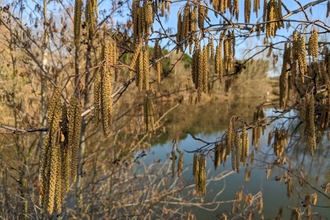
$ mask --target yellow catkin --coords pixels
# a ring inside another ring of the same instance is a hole
[[[162,62],[161,61],[157,61],[158,59],[162,57],[162,53],[161,48],[159,44],[159,42],[160,41],[156,40],[154,50],[154,58],[157,63],[156,63],[155,67],[157,75],[157,82],[160,83],[161,81],[162,66]]]
[[[307,68],[306,53],[305,38],[304,36],[300,36],[298,40],[299,48],[298,60],[300,68],[301,75],[302,81],[303,83],[304,81],[304,75],[308,74],[307,73]]]
[[[137,60],[142,48],[142,41],[141,41],[136,48],[130,64],[130,68],[134,68],[136,65]],[[132,78],[132,71],[129,71],[129,77]],[[138,82],[138,77],[136,77],[136,82]]]
[[[254,0],[253,7],[253,12],[257,13],[256,14],[256,18],[258,18],[258,11],[260,8],[260,0]]]
[[[144,89],[148,91],[150,87],[148,86],[150,85],[149,82],[149,52],[147,48],[145,48],[145,50],[143,52],[143,72],[144,76],[143,78],[144,80],[143,85]]]
[[[54,178],[50,175],[56,175],[53,170],[57,168],[52,167],[52,160],[53,148],[55,148],[55,145],[58,145],[61,135],[62,135],[59,129],[59,125],[61,120],[62,114],[62,107],[60,99],[60,93],[59,89],[56,89],[53,94],[47,114],[47,119],[48,117],[47,124],[49,129],[44,139],[41,160],[40,175],[40,182],[43,193],[41,193],[40,198],[40,204],[45,205],[47,210],[53,212],[54,206],[47,209],[50,197],[52,197],[54,205],[54,195],[49,193],[51,189],[51,193],[55,192],[55,182],[50,182],[51,178]]]
[[[209,44],[210,51],[210,55],[209,56],[211,60],[214,60],[215,56],[215,52],[213,39],[210,39]]]
[[[51,125],[52,123],[52,122],[56,109],[57,108],[60,101],[61,93],[59,89],[55,89],[52,96],[51,101],[50,101],[47,113],[47,123]]]
[[[199,165],[198,156],[195,152],[193,159],[193,175],[195,178],[195,180],[198,175],[199,171]]]
[[[147,101],[148,113],[148,122],[149,120],[148,124],[149,124],[152,132],[154,129],[155,119],[155,115],[153,103],[151,98],[149,96]]]
[[[90,37],[93,35],[96,27],[97,18],[98,14],[97,9],[97,0],[87,0],[86,3],[85,12],[85,16],[86,24],[88,29],[88,33]]]
[[[223,45],[222,44],[222,40],[220,40],[219,49],[219,55],[217,59],[218,59],[218,71],[220,83],[222,82],[224,71],[223,59],[222,54],[222,49]]]
[[[69,149],[71,149],[72,160],[71,169],[71,174],[73,182],[75,182],[77,174],[77,169],[78,151],[80,144],[81,123],[81,106],[80,104],[75,97],[76,96],[72,96],[70,100],[70,105],[68,115],[69,121],[68,128],[69,126],[68,143]]]
[[[100,118],[100,108],[101,90],[101,77],[99,72],[96,72],[94,78],[94,122],[96,127],[98,126]]]
[[[106,42],[103,49],[103,57],[104,61],[101,72],[101,79],[102,83],[101,86],[101,107],[103,131],[105,137],[107,137],[110,133],[110,127],[112,123],[112,99],[111,95],[112,91],[112,82],[114,74],[114,68],[113,66],[116,62],[117,57],[116,48],[116,43],[114,42],[110,43]]]
[[[251,170],[247,167],[246,166],[245,173],[245,182],[249,182],[251,174]]]
[[[181,13],[179,10],[178,14],[177,31],[176,38],[178,45],[177,53],[179,50],[180,48],[181,50],[181,42],[183,39],[183,30],[182,32],[183,26],[182,28],[183,24],[182,18]]]
[[[144,64],[143,53],[142,51],[139,55],[137,66],[137,79],[139,80],[137,80],[139,91],[142,91],[143,90],[144,80],[144,74],[143,70]]]
[[[78,47],[80,43],[80,32],[81,24],[82,6],[82,1],[80,0],[75,0],[74,13],[74,38],[75,46]]]
[[[239,135],[239,133],[238,130],[235,134],[235,155],[236,153],[235,157],[236,161],[235,160],[236,164],[236,170],[238,174],[240,171],[240,166],[241,150],[241,145]]]
[[[199,4],[198,7],[198,25],[199,29],[202,29],[200,30],[204,29],[204,22],[206,14],[205,13],[205,7],[201,4]]]
[[[56,177],[55,192],[55,200],[57,214],[62,212],[62,204],[64,200],[64,194],[62,180],[62,157],[60,149],[61,151],[61,147],[59,144],[58,148],[57,167]]]
[[[200,198],[206,195],[206,169],[205,171],[206,165],[206,161],[204,155],[200,155],[199,162],[199,190]]]
[[[234,8],[233,12],[235,15],[236,20],[238,20],[239,16],[239,0],[234,0],[234,6],[233,4]]]
[[[311,196],[311,203],[312,205],[316,205],[317,201],[317,194],[315,193],[314,192]]]
[[[208,91],[208,76],[209,78],[208,73],[209,75],[208,66],[208,53],[209,55],[207,48],[207,46],[204,46],[203,49],[203,63],[202,61],[203,65],[203,80],[202,78],[203,84],[203,90],[206,94]]]
[[[46,190],[48,184],[47,181],[49,179],[48,172],[49,174],[48,169],[49,169],[48,165],[50,162],[50,157],[48,156],[51,148],[50,136],[50,132],[48,132],[45,136],[42,147],[42,155],[40,165],[40,169],[39,171],[40,175],[40,179],[39,179],[43,193],[40,194],[40,203],[41,207],[44,203],[43,204],[44,198],[44,194]]]
[[[314,119],[315,118],[314,115],[315,111],[314,106],[314,97],[312,96],[311,95],[308,99],[307,103],[306,112],[306,125],[308,136],[308,143],[310,148],[310,152],[312,156],[314,155],[314,151],[316,148],[316,133]]]
[[[242,129],[241,138],[241,144],[242,142],[241,149],[241,153],[240,151],[241,157],[241,162],[244,164],[242,165],[246,165],[246,148],[248,147],[247,144],[247,140],[246,125],[244,124]]]
[[[198,55],[197,56],[196,52],[195,50],[192,56],[192,61],[191,72],[192,80],[195,86],[195,88],[197,88],[197,84],[196,86],[197,81],[196,78],[197,80],[198,67],[197,63],[197,59]]]
[[[250,23],[251,7],[251,0],[245,0],[244,3],[244,15],[245,23]]]
[[[198,92],[198,101],[201,101],[201,97],[203,89],[203,84],[204,86],[203,81],[204,72],[203,65],[204,60],[203,57],[203,52],[201,49],[198,54],[198,84],[197,88]]]
[[[317,30],[314,29],[312,32],[312,34],[309,40],[308,45],[308,53],[311,57],[312,55],[313,61],[318,57],[318,34]]]
[[[258,208],[258,213],[261,214],[263,209],[263,199],[261,196],[259,201]]]
[[[190,24],[190,31],[193,32],[197,31],[198,13],[198,7],[196,6],[195,5],[191,13],[190,14],[190,20],[189,18]]]
[[[46,207],[46,209],[49,214],[52,214],[54,210],[54,204],[56,185],[56,180],[58,169],[59,161],[58,163],[59,157],[59,151],[60,147],[57,143],[56,145],[52,147],[51,151],[50,166],[49,184],[48,195],[48,199]]]
[[[188,35],[189,37],[190,31],[190,8],[189,4],[186,4],[184,8],[184,15],[183,20],[184,26],[183,24],[184,32],[183,34],[184,36],[185,39]],[[187,46],[186,42],[185,45],[186,46]]]
[[[149,123],[148,117],[149,113],[148,112],[149,107],[148,109],[148,99],[146,96],[144,99],[144,106],[143,104],[144,109],[143,107],[144,113],[145,129],[147,131],[149,131],[149,126],[148,121]]]

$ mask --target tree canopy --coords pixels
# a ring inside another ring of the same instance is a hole
[[[297,114],[299,135],[307,137],[310,154],[313,156],[323,135],[327,134],[330,118],[329,80],[330,72],[330,56],[328,37],[330,30],[327,20],[330,13],[330,2],[325,0],[306,1],[254,0],[169,1],[165,0],[78,0],[72,1],[42,0],[29,1],[2,2],[0,22],[0,41],[2,62],[0,66],[1,111],[0,124],[4,148],[0,155],[5,179],[3,189],[14,182],[13,192],[4,192],[1,196],[9,201],[8,193],[18,192],[20,196],[12,199],[12,205],[1,201],[3,218],[37,218],[41,215],[54,219],[56,215],[98,218],[118,218],[130,216],[139,218],[145,215],[153,219],[152,209],[171,193],[178,195],[185,186],[158,188],[161,181],[151,174],[146,183],[156,187],[152,192],[138,185],[145,177],[134,178],[133,166],[142,155],[135,156],[136,150],[148,148],[150,138],[155,142],[166,129],[167,115],[183,102],[193,106],[203,106],[208,101],[218,98],[220,102],[232,94],[237,98],[271,93],[275,99],[260,103],[251,120],[243,115],[234,115],[228,119],[225,134],[212,142],[200,140],[189,128],[185,133],[206,145],[188,152],[193,158],[193,172],[197,196],[202,200],[206,193],[207,177],[205,169],[205,159],[212,156],[215,168],[231,157],[233,171],[240,172],[241,166],[247,166],[247,159],[251,157],[251,150],[258,148],[259,139],[266,126],[286,117],[286,113],[295,110]],[[288,131],[280,128],[268,133],[272,141],[277,164],[285,165],[288,135]],[[176,178],[173,166],[178,155],[178,174],[183,171],[183,150],[171,151],[172,178]],[[258,194],[245,197],[254,200],[262,213],[262,198]],[[264,108],[273,108],[279,115],[270,119],[264,113]],[[292,209],[293,216],[301,216],[300,210]],[[162,219],[174,212],[163,212]],[[186,217],[193,218],[190,213],[180,213]],[[74,191],[74,205],[69,205]],[[309,205],[314,203],[315,196],[311,196]],[[11,152],[11,143],[15,143],[15,150]],[[147,166],[146,171],[152,173],[153,168]],[[243,210],[240,217],[247,217]],[[275,76],[275,81],[266,77]],[[122,169],[130,175],[122,174]]]

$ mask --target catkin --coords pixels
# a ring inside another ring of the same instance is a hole
[[[143,85],[144,89],[148,91],[150,87],[148,86],[150,85],[149,82],[149,52],[147,48],[145,48],[145,50],[143,52],[143,68],[144,78],[143,76],[144,80]]]
[[[318,54],[318,34],[317,30],[314,29],[312,32],[312,34],[309,40],[308,45],[308,53],[311,57],[312,55],[313,61],[317,58]]]
[[[298,40],[298,53],[299,51],[298,57],[298,61],[300,69],[301,77],[303,84],[304,82],[304,75],[306,75],[307,71],[306,51],[305,44],[305,38],[304,36],[300,36]]]
[[[236,161],[235,160],[236,164],[236,170],[238,174],[240,171],[240,166],[241,150],[241,145],[239,136],[239,132],[237,131],[236,130],[235,137],[235,155],[236,153],[235,157]]]
[[[208,66],[208,53],[209,55],[207,48],[207,46],[204,46],[203,49],[203,58],[202,56],[203,62],[202,60],[203,68],[202,66],[203,70],[203,75],[202,79],[203,83],[203,90],[206,94],[208,91],[208,76],[209,78],[208,73],[209,75]]]
[[[69,130],[68,133],[68,143],[69,149],[71,149],[72,160],[71,169],[71,174],[73,181],[74,182],[75,182],[77,174],[77,169],[78,151],[80,143],[81,122],[81,106],[77,99],[73,95],[70,100],[70,105],[68,115],[69,124],[68,125]]]
[[[245,164],[246,166],[246,149],[248,148],[247,143],[248,145],[246,138],[247,140],[247,135],[248,135],[246,131],[246,126],[244,123],[242,130],[241,137],[241,141],[242,145],[240,153],[241,153],[241,158],[242,158],[241,160],[244,166]]]
[[[137,65],[136,70],[137,68],[137,80],[136,82],[140,92],[143,90],[144,78],[144,73],[143,71],[144,65],[143,52],[140,52],[139,56],[138,54],[138,63],[135,65]]]
[[[250,23],[251,7],[251,0],[245,0],[244,3],[244,15],[245,23]]]
[[[316,136],[315,132],[316,132],[315,128],[314,119],[314,98],[313,96],[309,96],[307,100],[306,111],[306,125],[308,137],[308,141],[310,149],[310,152],[312,156],[314,155],[314,151],[316,148]]]
[[[75,0],[74,13],[74,38],[75,46],[78,47],[80,43],[80,37],[81,23],[82,7],[82,3],[84,3],[80,0]]]
[[[195,5],[191,13],[190,14],[190,19],[189,17],[190,25],[190,31],[193,32],[197,31],[198,13],[198,7],[196,6]]]
[[[101,90],[101,77],[99,72],[96,72],[94,78],[94,123],[96,127],[98,126],[100,118],[100,112],[101,108],[100,108]]]
[[[204,86],[203,81],[204,72],[203,65],[204,60],[203,57],[203,51],[199,51],[198,54],[198,81],[197,79],[198,83],[197,87],[198,95],[198,101],[201,101],[201,97],[203,89],[203,84]]]
[[[90,37],[93,35],[96,27],[97,18],[98,14],[97,10],[98,6],[97,4],[97,0],[88,0],[86,1],[85,16],[86,24],[88,29],[88,33]]]
[[[136,63],[137,61],[142,48],[142,41],[141,41],[136,48],[130,64],[130,68],[134,68],[136,65]],[[132,72],[130,69],[129,74],[129,78],[132,78]],[[138,86],[138,77],[136,77],[136,82]],[[137,73],[138,75],[138,70]]]
[[[201,4],[199,4],[198,7],[198,25],[199,29],[203,30],[204,28],[204,22],[206,14],[205,11],[205,7]]]
[[[235,15],[236,20],[238,20],[239,16],[239,0],[234,0],[234,5],[233,3],[234,8],[233,12]]]
[[[254,0],[253,7],[253,12],[257,13],[256,14],[256,18],[258,18],[258,11],[260,8],[260,0]]]
[[[110,127],[112,123],[112,99],[111,95],[112,91],[112,84],[114,73],[114,67],[113,67],[116,63],[117,61],[116,42],[112,42],[110,43],[106,42],[103,48],[103,58],[104,62],[102,66],[101,75],[101,82],[102,80],[101,89],[101,106],[102,112],[101,110],[102,116],[101,114],[104,136],[107,137],[110,133]]]
[[[47,202],[46,209],[49,214],[52,214],[54,210],[54,202],[56,190],[56,180],[58,169],[59,161],[58,163],[59,157],[59,153],[60,145],[56,144],[51,148],[50,168],[49,180],[48,197],[48,201],[45,202]]]
[[[161,81],[162,64],[162,62],[160,61],[156,61],[162,57],[162,53],[161,48],[159,44],[159,42],[160,41],[156,40],[154,50],[154,58],[156,62],[157,62],[155,66],[157,77],[157,82],[160,83]]]

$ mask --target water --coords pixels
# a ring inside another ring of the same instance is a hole
[[[223,179],[218,181],[210,182],[207,186],[207,194],[204,199],[204,204],[212,202],[219,191],[224,191],[214,200],[217,202],[222,201],[223,203],[218,206],[215,204],[206,206],[203,208],[184,207],[183,210],[192,210],[197,219],[213,219],[224,213],[230,214],[232,202],[227,202],[234,200],[236,192],[242,187],[245,194],[257,195],[261,191],[263,200],[263,210],[259,216],[258,211],[254,211],[254,219],[259,219],[262,214],[265,219],[273,219],[277,216],[280,207],[283,207],[283,214],[282,219],[289,219],[293,208],[297,207],[306,212],[303,202],[306,194],[310,194],[314,193],[318,194],[317,204],[312,209],[313,217],[318,219],[321,213],[325,219],[330,219],[330,199],[322,194],[323,190],[321,186],[322,184],[330,181],[330,173],[329,166],[330,162],[329,153],[329,146],[327,137],[323,137],[318,144],[314,157],[310,156],[306,138],[300,137],[299,129],[295,129],[299,123],[298,119],[294,120],[288,119],[296,116],[296,112],[290,112],[286,117],[267,127],[259,141],[258,147],[255,151],[251,146],[252,136],[249,130],[250,148],[250,153],[254,150],[255,160],[252,166],[251,162],[246,166],[240,166],[240,173],[234,173]],[[178,109],[174,114],[171,127],[168,128],[167,141],[160,143],[155,143],[147,156],[144,160],[145,164],[152,163],[155,159],[170,163],[169,156],[172,150],[173,144],[171,137],[178,140],[178,149],[185,151],[183,158],[185,166],[188,166],[187,171],[183,174],[183,178],[187,181],[193,181],[192,170],[191,166],[193,157],[193,153],[187,153],[187,151],[192,151],[204,145],[202,142],[195,140],[192,136],[184,134],[184,130],[193,131],[195,136],[208,142],[213,142],[223,135],[231,116],[243,113],[247,121],[251,120],[253,114],[254,108],[246,108],[249,104],[243,102],[232,105],[228,102],[225,110],[221,109],[225,105],[219,106],[212,103],[207,106],[201,107],[192,115],[195,115],[189,125],[180,126],[180,121],[178,115],[182,117],[192,117],[183,109]],[[272,165],[276,159],[272,147],[268,147],[268,133],[276,127],[281,127],[289,130],[289,133],[294,135],[288,141],[286,152],[287,163],[284,165]],[[223,172],[232,172],[230,156],[224,166],[222,165],[215,171],[212,159],[213,153],[207,157],[207,176],[209,179]],[[287,185],[283,181],[277,181],[276,177],[284,176],[285,173],[292,178],[293,188],[291,197],[287,197]],[[249,181],[245,182],[245,168],[251,169],[251,176]],[[272,166],[270,177],[266,180],[266,167]],[[264,113],[268,116],[276,116],[273,109],[269,109]],[[258,210],[258,199],[248,210]],[[299,185],[299,179],[305,180],[308,184]],[[192,201],[199,201],[197,195]],[[181,135],[174,136],[173,134],[183,132]],[[290,158],[292,161],[292,167],[290,170]],[[241,204],[240,211],[245,210]],[[212,112],[204,112],[209,108]],[[179,124],[172,123],[177,120]],[[243,211],[246,215],[249,213]]]

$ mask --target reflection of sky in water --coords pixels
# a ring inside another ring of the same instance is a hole
[[[312,193],[316,192],[308,187],[298,187],[294,179],[294,193],[289,200],[286,194],[286,185],[282,182],[275,181],[275,176],[284,174],[285,170],[277,167],[273,167],[269,180],[266,179],[266,172],[267,163],[261,162],[255,162],[252,169],[250,181],[245,183],[244,179],[245,175],[245,167],[241,166],[239,175],[236,173],[231,175],[224,180],[208,183],[207,190],[208,194],[205,198],[205,202],[213,200],[215,194],[221,190],[225,183],[226,187],[225,190],[217,199],[224,201],[233,199],[240,186],[244,185],[244,192],[255,194],[262,189],[264,206],[263,212],[265,219],[272,219],[276,217],[280,206],[284,207],[284,219],[290,218],[291,211],[286,206],[303,208],[300,200],[297,195],[297,192],[302,199],[306,192]],[[300,138],[286,154],[288,158],[295,158],[293,161],[293,168],[301,171],[313,186],[322,191],[320,185],[329,180],[329,166],[330,160],[328,156],[328,138],[324,137],[321,142],[317,145],[317,149],[323,149],[315,151],[315,156],[311,158],[308,147],[306,147],[306,138]],[[255,153],[255,158],[259,161],[273,162],[276,158],[273,154],[273,148],[267,146],[268,136],[269,131],[276,125],[282,125],[286,119],[280,119],[273,126],[269,126],[261,137],[259,143],[258,152]],[[155,158],[160,159],[163,163],[167,159],[172,149],[172,142],[168,141],[162,145],[155,145],[150,151],[144,161],[146,163],[152,163]],[[231,204],[221,204],[219,208],[213,212],[209,212],[201,210],[195,211],[198,219],[204,219],[208,215],[208,219],[212,219],[218,214],[222,212],[231,210]],[[221,165],[215,172],[213,162],[208,156],[207,161],[207,169],[209,178],[216,175],[225,170],[231,170],[231,161],[229,156],[225,166]],[[203,143],[199,142],[189,136],[179,142],[179,150],[192,150],[197,148],[203,146]],[[225,131],[216,131],[211,134],[206,134],[201,133],[196,137],[212,142],[222,135]],[[321,213],[330,218],[330,209],[313,207],[311,211]],[[330,206],[329,200],[323,196],[319,194],[317,205],[324,206]],[[192,163],[193,154],[185,153],[183,158],[185,166]],[[193,180],[191,166],[189,166],[189,171],[183,174],[186,180]],[[271,116],[277,115],[270,109],[265,111],[266,115]],[[290,124],[293,127],[289,129],[291,133],[297,124],[296,121]],[[295,116],[295,113],[292,111],[285,116],[290,117]],[[251,132],[249,130],[249,137],[250,143],[252,138]],[[295,135],[300,135],[300,129],[298,129]],[[319,181],[315,182],[316,176],[319,176]],[[289,126],[288,121],[283,125]],[[288,168],[288,161],[286,166]]]

